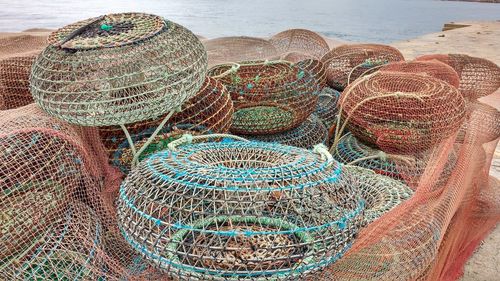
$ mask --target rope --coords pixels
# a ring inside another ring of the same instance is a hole
[[[139,157],[142,153],[153,141],[160,131],[175,112],[180,111],[180,107],[178,109],[170,111],[153,133],[147,140],[144,144],[134,155],[131,166],[133,168],[137,165],[139,161]],[[130,139],[129,142],[131,141]]]
[[[185,134],[180,138],[171,142],[167,145],[169,150],[176,151],[177,151],[177,146],[186,144],[190,144],[195,140],[200,140],[212,138],[231,138],[240,141],[248,142],[250,141],[246,139],[241,137],[229,134],[214,134],[202,135],[194,136],[190,134]]]
[[[323,144],[318,144],[313,147],[313,152],[319,154],[322,160],[326,160],[326,161],[328,164],[328,166],[335,162],[333,157],[331,153],[329,152],[327,147]]]

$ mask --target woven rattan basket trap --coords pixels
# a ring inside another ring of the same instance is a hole
[[[209,75],[221,81],[230,93],[235,109],[231,131],[236,134],[267,134],[283,132],[295,127],[304,121],[312,112],[317,102],[318,88],[314,74],[289,62],[283,61],[259,61],[255,62],[244,62],[214,66],[209,71]]]
[[[133,247],[174,277],[201,280],[295,280],[335,262],[349,248],[363,220],[364,201],[357,197],[358,191],[355,185],[339,185],[342,168],[333,159],[325,160],[318,154],[294,147],[258,142],[233,142],[201,143],[182,146],[177,149],[156,154],[144,161],[130,173],[122,185],[118,204],[119,224],[125,238]]]

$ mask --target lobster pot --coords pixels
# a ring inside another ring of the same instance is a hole
[[[494,107],[478,101],[468,103],[467,108],[467,117],[461,128],[460,128],[455,141],[458,143],[471,142],[471,140],[466,140],[466,134],[474,134],[474,142],[485,143],[492,142],[500,137],[500,112]]]
[[[90,154],[83,148],[84,141],[75,129],[67,124],[49,116],[33,104],[24,107],[0,112],[0,235],[0,259],[5,259],[24,252],[27,245],[39,239],[49,229],[53,222],[63,218],[70,198],[76,197],[86,199],[86,187],[98,187],[100,178],[90,159]]]
[[[403,182],[413,189],[417,188],[421,178],[428,168],[433,167],[433,156],[432,151],[424,151],[411,156],[401,155],[387,154],[377,148],[370,147],[369,145],[363,143],[357,139],[349,132],[341,138],[335,150],[334,158],[340,162],[346,164],[352,163],[356,166],[371,170],[376,173],[390,177]],[[456,163],[457,159],[456,151],[451,151],[448,156],[448,161],[440,170],[436,170],[439,174],[437,179],[433,184],[435,188],[441,187],[448,179],[452,173]]]
[[[174,114],[170,119],[166,126],[161,129],[160,133],[140,156],[139,159],[142,160],[154,152],[167,148],[168,143],[180,137],[185,133],[197,134],[218,133],[226,133],[230,129],[233,112],[233,103],[225,87],[218,81],[210,77],[206,77],[204,82],[198,93],[182,105],[180,112]],[[125,173],[129,171],[133,156],[130,146],[124,134],[119,126],[108,126],[99,128],[100,137],[107,150],[111,163]],[[127,128],[137,149],[143,145],[163,120],[164,116],[159,118],[130,124]]]
[[[413,190],[405,184],[389,177],[375,173],[371,170],[355,166],[345,166],[343,172],[345,179],[340,181],[342,184],[347,185],[359,186],[362,199],[366,202],[364,217],[364,223],[368,224],[376,220],[394,208],[408,199],[413,195]]]
[[[340,96],[340,92],[328,87],[324,87],[319,96],[317,105],[314,114],[323,122],[327,129],[331,128],[337,120],[336,121],[336,116],[338,112],[337,106],[338,100]]]
[[[55,221],[46,231],[39,233],[38,237],[26,242],[23,251],[4,260],[0,267],[0,277],[4,280],[95,280],[99,278],[103,263],[97,253],[101,243],[102,228],[93,211],[84,204],[76,201],[70,203],[63,215]]]
[[[33,103],[33,98],[29,89],[29,78],[32,64],[36,57],[34,54],[29,54],[31,55],[11,57],[4,59],[0,58],[0,110],[4,110],[16,108]]]
[[[267,40],[255,37],[239,36],[232,37],[222,37],[203,41],[208,57],[208,65],[210,66],[238,61],[262,60],[269,59],[275,59],[279,57],[279,54],[275,47]]]
[[[459,89],[467,101],[473,101],[478,99],[478,98],[492,94],[500,87],[500,67],[494,63],[486,59],[473,57],[463,54],[436,54],[432,55],[426,55],[416,58],[417,61],[432,61],[436,60],[444,63],[452,67],[458,74],[460,81]]]
[[[268,41],[277,49],[280,54],[285,54],[293,52],[306,55],[316,59],[319,59],[326,53],[330,50],[328,43],[324,40],[322,36],[312,31],[304,29],[289,29],[276,34],[272,36]]]
[[[317,102],[318,88],[315,76],[310,72],[288,62],[244,62],[237,64],[228,64],[215,66],[209,70],[209,75],[221,81],[229,92],[233,101],[235,110],[230,131],[235,134],[256,135],[279,133],[296,127],[300,124],[312,113]]]
[[[106,126],[133,123],[158,117],[178,107],[197,92],[204,82],[207,66],[207,58],[203,45],[193,33],[181,26],[158,16],[138,13],[124,13],[107,15],[78,22],[62,28],[52,33],[49,38],[49,45],[36,59],[32,69],[30,80],[32,94],[37,104],[48,113],[68,122],[85,126]]]
[[[385,152],[399,154],[410,154],[426,150],[440,143],[457,132],[465,119],[465,103],[464,99],[457,89],[444,81],[434,78],[409,73],[381,72],[357,81],[351,85],[341,94],[339,102],[342,119],[346,120],[348,130],[361,141],[380,147]]]
[[[299,61],[295,64],[296,66],[309,72],[316,78],[316,82],[322,90],[326,85],[326,76],[325,67],[323,63],[319,60],[317,59],[304,59]]]
[[[373,71],[375,68],[387,63],[392,62],[403,61],[404,59],[403,55],[396,49],[390,46],[374,44],[353,44],[351,45],[344,45],[334,48],[323,56],[321,60],[325,65],[328,85],[340,91],[341,91],[351,83],[358,78]]]
[[[430,60],[428,61],[406,61],[390,63],[380,68],[379,72],[399,72],[419,74],[424,76],[428,76],[436,78],[444,81],[457,88],[459,88],[460,80],[459,76],[454,69],[450,66],[446,64],[436,60]]]
[[[152,263],[160,267],[172,278],[195,280],[296,280],[307,277],[337,260],[349,249],[363,221],[364,201],[359,198],[358,186],[339,185],[342,173],[342,167],[335,161],[327,162],[311,151],[282,145],[258,142],[214,142],[185,145],[173,151],[166,151],[155,154],[143,162],[128,175],[121,188],[118,203],[119,226],[126,241]]]
[[[296,128],[278,134],[260,135],[253,136],[243,135],[247,139],[259,141],[275,143],[309,149],[311,149],[318,144],[326,144],[328,137],[328,132],[325,126],[318,117],[313,114]]]

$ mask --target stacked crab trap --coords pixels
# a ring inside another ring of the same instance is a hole
[[[395,47],[373,44],[331,46],[317,32],[301,29],[288,29],[267,39],[248,37],[225,37],[201,41],[191,31],[159,16],[140,13],[108,14],[74,23],[52,32],[47,39],[40,35],[15,37],[17,44],[0,39],[0,280],[204,280],[232,281],[255,280],[437,280],[456,275],[466,254],[459,249],[471,249],[498,222],[498,183],[488,178],[489,163],[500,134],[498,110],[477,100],[496,91],[500,85],[500,69],[492,61],[463,55],[428,55],[407,62]]]

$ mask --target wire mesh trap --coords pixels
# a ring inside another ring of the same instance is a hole
[[[436,60],[432,60],[428,61],[406,61],[390,63],[381,67],[379,71],[412,73],[419,74],[436,78],[444,81],[457,88],[459,88],[460,80],[459,76],[453,68],[446,64]]]
[[[316,145],[321,143],[326,144],[328,137],[328,132],[325,126],[319,118],[313,114],[296,128],[280,133],[275,134],[259,135],[252,136],[250,135],[241,135],[246,138],[252,140],[275,143],[309,149],[312,149]]]
[[[334,123],[335,123],[338,110],[337,107],[337,103],[340,96],[340,92],[328,87],[324,87],[319,95],[318,102],[314,114],[323,122],[327,129],[331,128]]]
[[[294,280],[301,278],[334,262],[344,254],[355,237],[363,220],[364,201],[359,199],[356,187],[346,185],[341,190],[337,188],[342,169],[335,161],[325,161],[318,154],[302,149],[270,143],[232,141],[234,142],[201,143],[182,146],[173,151],[164,151],[151,156],[130,173],[121,187],[118,205],[119,226],[128,243],[152,262],[164,269],[172,277],[182,279],[209,280]]]
[[[343,121],[341,131],[345,127],[360,140],[368,144],[373,144],[381,148],[385,152],[401,154],[424,151],[438,144],[458,131],[465,117],[465,103],[464,99],[457,89],[442,80],[410,73],[380,72],[357,80],[347,88],[340,96],[339,105]]]
[[[185,133],[197,134],[214,133],[224,133],[228,131],[231,125],[233,110],[233,104],[229,94],[223,85],[215,79],[206,77],[202,86],[195,95],[182,105],[181,111],[174,114],[169,120],[168,125],[163,127],[155,138],[141,154],[139,160],[143,159],[155,152],[166,148],[169,142],[181,136]],[[111,163],[125,173],[129,171],[134,155],[126,138],[119,126],[108,126],[99,128],[101,138],[108,152]],[[128,130],[137,149],[143,145],[163,120],[164,116],[157,119],[149,120],[132,124],[128,126]]]
[[[353,81],[362,76],[369,73],[390,62],[404,61],[404,56],[396,49],[387,45],[369,44],[354,44],[350,45],[343,45],[333,49],[324,55],[320,60],[325,64],[327,81],[331,87],[341,91]]]
[[[340,140],[334,151],[333,157],[341,163],[355,165],[372,171],[376,173],[390,177],[403,182],[413,189],[417,189],[422,176],[428,167],[432,165],[432,159],[433,151],[420,151],[410,156],[407,155],[387,154],[377,148],[370,147],[355,138],[351,133],[347,133]],[[454,151],[449,154],[447,163],[441,172],[438,178],[433,184],[435,188],[440,187],[445,184],[455,167],[457,159],[456,153]]]
[[[243,62],[236,64],[225,64],[212,67],[209,71],[209,76],[216,78],[224,84],[230,94],[234,104],[235,110],[230,130],[232,133],[254,135],[279,133],[294,128],[304,121],[312,112],[317,103],[318,89],[314,75],[307,71],[288,62],[282,61],[258,61],[256,62]]]
[[[181,26],[157,16],[138,13],[109,14],[107,15],[78,22],[62,28],[52,33],[49,38],[49,45],[36,59],[31,74],[31,91],[37,104],[48,113],[71,123],[86,126],[106,126],[132,123],[158,117],[176,108],[196,93],[204,81],[207,65],[206,53],[202,44],[190,31]]]
[[[460,79],[460,83],[459,90],[468,101],[472,101],[484,96],[494,93],[500,86],[500,68],[494,63],[486,59],[474,57],[462,54],[435,54],[431,55],[426,55],[416,58],[417,61],[430,61],[435,60],[440,61],[452,67],[457,73]]]
[[[366,201],[366,208],[364,214],[364,223],[369,224],[382,216],[403,202],[410,198],[413,194],[413,190],[405,184],[392,178],[374,173],[372,170],[354,166],[344,166],[343,171],[343,176],[345,180],[339,182],[344,185],[348,185],[359,186],[361,197]]]
[[[314,58],[319,59],[326,53],[330,50],[328,43],[324,40],[322,36],[312,31],[304,29],[290,29],[281,32],[272,36],[268,41],[277,49],[280,54],[285,54],[293,52],[310,56]]]
[[[203,44],[207,50],[208,60],[208,65],[213,66],[219,64],[229,63],[237,61],[249,61],[256,60],[275,59],[279,57],[279,54],[275,47],[267,40],[261,38],[242,36],[235,36],[233,37],[224,37],[207,40],[203,40]]]

